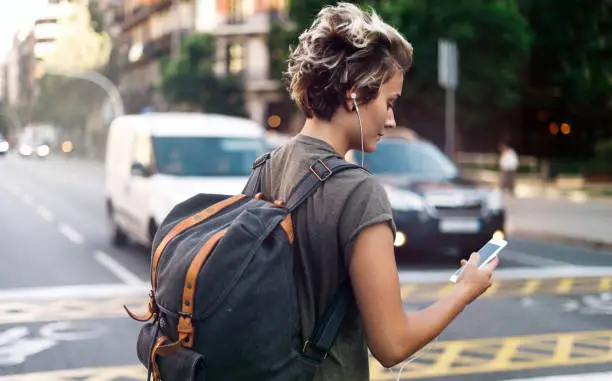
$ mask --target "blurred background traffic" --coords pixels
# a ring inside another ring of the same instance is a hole
[[[196,193],[241,193],[255,158],[297,135],[305,122],[280,82],[290,47],[322,6],[334,2],[321,0],[4,0],[0,6],[0,295],[0,380],[143,380],[143,368],[137,364],[134,347],[138,326],[124,316],[122,304],[144,309],[149,273],[149,246],[159,224],[173,206]],[[414,45],[414,63],[394,112],[399,128],[388,132],[375,153],[364,156],[365,166],[383,183],[392,205],[398,232],[395,243],[405,309],[420,309],[449,291],[448,279],[460,260],[493,237],[509,240],[494,286],[414,361],[403,369],[400,379],[481,380],[532,380],[612,379],[612,358],[612,248],[612,2],[605,0],[366,0],[353,2],[372,7]],[[384,369],[372,358],[372,380],[395,380],[399,369]],[[361,153],[351,151],[346,158],[361,163]]]

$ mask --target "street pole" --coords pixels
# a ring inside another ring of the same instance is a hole
[[[456,137],[455,132],[455,90],[450,88],[446,90],[445,109],[445,152],[449,157],[454,158],[455,150],[455,141]]]
[[[172,34],[171,51],[171,57],[174,59],[178,59],[180,55],[181,35],[182,23],[180,11],[180,0],[173,0],[172,5],[173,9],[173,13],[175,16],[177,21],[177,25],[175,29]]]
[[[458,85],[458,51],[455,42],[449,40],[441,39],[438,43],[438,80],[441,87],[446,90],[445,103],[445,154],[454,160],[456,147],[455,141],[456,139],[455,113],[455,92]]]
[[[111,81],[103,75],[97,72],[93,71],[74,72],[54,69],[45,68],[45,74],[59,76],[63,76],[78,79],[86,80],[95,84],[102,88],[108,96],[116,118],[125,114],[125,108],[119,91],[112,81]]]

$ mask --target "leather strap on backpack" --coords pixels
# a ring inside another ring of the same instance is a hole
[[[207,208],[190,217],[183,220],[173,227],[167,235],[162,240],[155,250],[152,261],[151,272],[151,290],[149,297],[148,311],[142,317],[132,313],[124,304],[124,308],[131,318],[140,322],[144,322],[153,318],[153,322],[157,320],[158,309],[155,299],[158,266],[163,252],[169,243],[176,237],[190,228],[204,221],[232,205],[246,198],[246,196],[242,194],[230,197]]]

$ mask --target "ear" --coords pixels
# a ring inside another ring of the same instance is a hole
[[[347,109],[350,111],[355,111],[355,106],[353,102],[358,101],[359,97],[358,93],[353,89],[347,91],[345,95],[346,101],[345,101]]]

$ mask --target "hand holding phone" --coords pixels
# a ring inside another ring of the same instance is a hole
[[[506,241],[493,239],[486,244],[477,252],[473,253],[468,261],[462,260],[462,266],[451,277],[451,282],[457,283],[456,288],[461,290],[466,304],[470,304],[474,300],[481,295],[491,286],[493,272],[499,262],[497,260],[499,251],[507,245]]]
[[[500,239],[493,238],[480,248],[478,252],[480,258],[478,268],[482,268],[496,258],[498,254],[502,249],[506,247],[507,241]],[[465,264],[450,277],[450,281],[454,283],[457,281],[460,275],[465,268]]]

